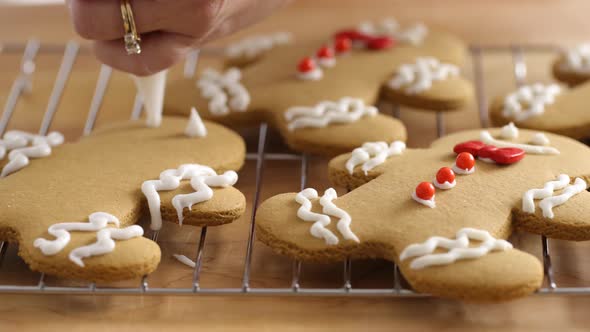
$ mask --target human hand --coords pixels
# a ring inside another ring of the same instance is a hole
[[[182,59],[193,48],[236,31],[265,17],[291,0],[132,0],[131,4],[138,32],[141,36],[141,54],[130,56],[126,53],[123,40],[124,32],[119,0],[68,0],[68,5],[75,29],[82,37],[93,41],[95,53],[99,60],[117,69],[143,76],[155,73],[171,66]]]

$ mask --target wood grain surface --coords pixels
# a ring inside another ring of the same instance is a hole
[[[428,298],[416,299],[317,297],[197,296],[148,296],[0,295],[0,331],[43,330],[127,331],[133,329],[150,330],[236,330],[289,331],[310,330],[491,331],[583,331],[590,325],[587,313],[590,297],[535,296],[504,304],[476,304]],[[503,45],[523,43],[547,43],[565,46],[588,39],[590,2],[583,0],[529,0],[507,1],[483,0],[405,0],[299,0],[268,19],[232,37],[207,46],[212,47],[251,33],[281,30],[292,31],[298,40],[319,34],[328,34],[338,28],[353,25],[364,20],[394,16],[402,22],[423,21],[429,25],[443,27],[461,36],[469,43]],[[202,287],[240,287],[254,190],[255,163],[250,160],[241,172],[238,187],[250,201],[246,216],[231,225],[208,229],[201,283]],[[61,43],[75,37],[63,7],[0,7],[0,41],[23,41],[34,36],[48,43]],[[78,58],[52,127],[65,133],[68,139],[73,140],[81,134],[100,65],[87,53]],[[192,270],[171,259],[172,252],[194,255],[201,229],[190,227],[166,227],[160,235],[163,257],[162,265],[148,280],[152,287],[191,287]],[[44,53],[38,58],[33,93],[20,99],[10,127],[37,130],[44,112],[61,56]],[[558,286],[590,286],[590,258],[585,256],[590,247],[587,243],[550,242]],[[292,261],[273,253],[261,243],[255,243],[252,265],[252,287],[290,287]],[[96,125],[128,118],[135,93],[132,84],[125,74],[115,73]],[[261,194],[263,199],[279,193],[298,190],[300,169],[297,161],[267,161]],[[512,60],[508,52],[484,55],[485,91],[488,98],[514,88]],[[393,271],[390,264],[380,261],[361,261],[352,264],[352,286],[372,288],[391,287]],[[434,114],[403,109],[401,118],[409,129],[409,146],[427,146],[436,136]],[[16,255],[16,246],[11,245],[0,268],[0,284],[35,285],[40,275],[30,271]],[[342,283],[342,264],[323,265],[303,264],[301,287],[340,287]],[[17,73],[20,54],[0,54],[0,105],[4,104],[10,86]],[[551,81],[549,65],[554,55],[550,53],[526,54],[529,81]],[[462,111],[445,116],[448,132],[479,126],[477,107],[474,103]],[[325,159],[311,158],[308,185],[318,188],[328,187]],[[539,237],[517,233],[512,240],[518,246],[540,256],[541,252]],[[243,130],[251,151],[255,150],[256,130]],[[269,150],[284,150],[277,135],[271,133]],[[205,57],[198,66],[219,64],[219,59]],[[46,281],[50,286],[73,283],[48,277]],[[132,280],[117,285],[137,287],[139,280]],[[463,69],[468,77],[472,77],[472,68],[469,62]],[[180,75],[181,68],[176,67],[171,75]]]

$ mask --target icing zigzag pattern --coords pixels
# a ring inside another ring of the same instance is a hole
[[[345,97],[336,102],[330,101],[324,101],[319,103],[313,107],[292,107],[287,110],[284,115],[288,122],[288,129],[291,131],[302,128],[310,127],[317,128],[322,128],[334,123],[348,123],[355,122],[364,116],[375,116],[378,112],[377,108],[373,106],[367,106],[361,99]]]
[[[438,265],[447,265],[459,260],[479,258],[493,251],[505,251],[513,248],[511,244],[505,240],[497,239],[490,235],[489,232],[472,228],[462,228],[456,234],[456,239],[452,240],[447,238],[435,236],[420,244],[414,244],[410,245],[404,249],[400,256],[400,261],[417,256],[409,266],[413,269],[420,269],[431,266]],[[480,245],[476,247],[470,247],[470,240],[482,241]],[[447,253],[433,253],[438,248],[450,249]]]
[[[202,74],[200,79],[197,81],[197,85],[200,89],[201,93],[204,97],[209,99],[209,111],[214,115],[226,115],[231,111],[246,112],[251,100],[249,93],[244,86],[240,83],[241,77],[241,71],[236,68],[231,68],[222,73],[208,67]]]
[[[539,206],[543,212],[543,216],[550,219],[554,218],[553,208],[562,204],[563,204],[573,196],[587,189],[587,184],[582,178],[576,178],[573,185],[570,185],[570,177],[565,174],[560,174],[556,180],[547,182],[542,189],[531,189],[524,193],[522,207],[523,211],[529,213],[534,213],[535,211],[534,199],[542,199]],[[555,190],[559,190],[563,189],[562,194],[555,196],[553,196]]]

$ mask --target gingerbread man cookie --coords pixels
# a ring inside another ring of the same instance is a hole
[[[555,60],[552,67],[552,71],[555,78],[571,86],[575,86],[583,83],[590,79],[590,43],[582,43],[570,49],[568,49],[561,53]]]
[[[232,186],[237,180],[236,170],[242,166],[245,155],[244,141],[237,134],[217,124],[204,122],[193,116],[188,124],[185,118],[164,118],[160,128],[148,128],[138,120],[98,130],[76,143],[51,146],[51,153],[28,164],[0,179],[0,239],[19,242],[19,254],[33,270],[64,277],[98,281],[110,281],[137,277],[153,272],[160,260],[160,249],[156,243],[142,236],[143,228],[135,224],[143,214],[151,214],[151,229],[158,230],[162,225],[162,220],[193,225],[220,225],[237,219],[245,210],[245,197]],[[7,133],[0,143],[10,154],[23,148],[15,147],[16,135]],[[32,136],[33,148],[50,145],[56,133],[44,137]],[[7,167],[19,156],[0,161],[0,167]],[[22,150],[15,155],[28,155]]]
[[[383,28],[363,26],[359,28],[337,31],[310,41],[287,44],[267,50],[257,61],[241,69],[231,68],[221,71],[209,68],[202,71],[196,80],[180,80],[169,83],[164,112],[171,114],[185,114],[188,107],[195,105],[203,117],[231,125],[249,125],[267,122],[280,132],[290,147],[297,151],[332,155],[348,151],[368,141],[382,141],[405,140],[406,134],[403,124],[395,119],[379,113],[373,106],[381,97],[396,103],[433,110],[453,110],[465,104],[472,96],[472,85],[459,75],[459,67],[465,58],[465,45],[457,38],[441,31],[429,30],[423,25],[402,29],[390,24]]]
[[[590,93],[590,84],[583,84],[570,89],[554,84],[545,84],[538,83],[522,86],[505,96],[494,99],[489,110],[491,122],[496,126],[501,126],[513,121],[519,127],[542,131],[546,131],[579,139],[587,137],[590,132],[590,116],[587,111],[586,102],[587,97]]]
[[[352,191],[338,198],[334,189],[326,190],[322,196],[312,189],[275,196],[261,204],[256,217],[257,237],[276,251],[297,259],[321,262],[343,260],[347,258],[383,258],[396,262],[407,280],[416,291],[446,297],[471,300],[494,301],[505,300],[526,295],[540,287],[543,277],[542,264],[533,256],[514,248],[506,240],[515,226],[534,232],[560,238],[580,240],[589,238],[590,194],[585,190],[590,176],[590,150],[582,144],[569,138],[552,134],[544,134],[547,145],[532,144],[539,133],[523,129],[515,134],[513,128],[456,133],[439,139],[428,149],[406,149],[402,143],[379,142],[361,147],[353,152],[336,157],[328,164],[331,182]]]

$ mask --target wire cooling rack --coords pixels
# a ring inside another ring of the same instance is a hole
[[[264,166],[266,161],[282,161],[298,163],[301,171],[300,188],[306,187],[308,175],[309,157],[303,154],[266,152],[268,127],[264,122],[258,127],[257,150],[247,152],[247,160],[255,162],[255,189],[250,201],[252,205],[242,270],[240,287],[224,288],[211,288],[201,287],[201,276],[207,231],[207,227],[201,228],[199,240],[196,245],[194,257],[195,263],[192,278],[192,286],[182,288],[160,287],[150,287],[149,276],[144,276],[135,287],[100,287],[93,283],[77,286],[52,286],[46,284],[44,273],[40,274],[36,283],[25,285],[0,284],[0,293],[95,294],[211,294],[302,295],[420,297],[429,295],[415,293],[406,283],[397,266],[393,262],[393,274],[391,278],[391,288],[359,288],[351,286],[352,263],[349,258],[342,263],[342,285],[330,288],[306,288],[300,286],[302,263],[296,260],[292,264],[291,287],[276,288],[251,286],[251,275],[255,236],[255,215],[260,200],[262,184],[264,177]],[[62,60],[39,131],[43,135],[47,134],[59,104],[60,100],[78,54],[88,52],[87,48],[82,47],[73,41],[66,44],[41,45],[38,40],[30,40],[26,43],[0,44],[0,52],[13,53],[22,53],[20,74],[15,80],[9,93],[0,121],[0,136],[4,133],[17,104],[19,97],[31,91],[31,78],[35,70],[35,59],[39,52],[54,53],[63,52]],[[555,53],[561,49],[551,45],[511,45],[505,46],[473,45],[469,48],[477,99],[477,105],[481,127],[488,127],[487,98],[485,91],[485,80],[482,59],[484,55],[494,53],[506,53],[511,56],[514,79],[516,86],[524,84],[527,78],[527,67],[524,57],[525,53]],[[540,236],[545,279],[544,287],[538,290],[536,294],[590,294],[590,287],[559,287],[554,277],[548,239]],[[86,136],[92,132],[112,71],[108,66],[102,64],[99,74],[83,133]],[[188,79],[194,75],[200,51],[194,51],[186,60],[183,73]],[[142,102],[140,97],[136,96],[131,115],[131,119],[138,119],[142,110]],[[437,133],[439,137],[444,135],[444,119],[442,113],[436,113]],[[9,243],[0,241],[0,265],[4,260]],[[219,49],[203,49],[203,55],[219,55]],[[399,108],[392,104],[390,110],[393,116],[399,117]],[[158,241],[158,232],[148,234],[153,241]]]

